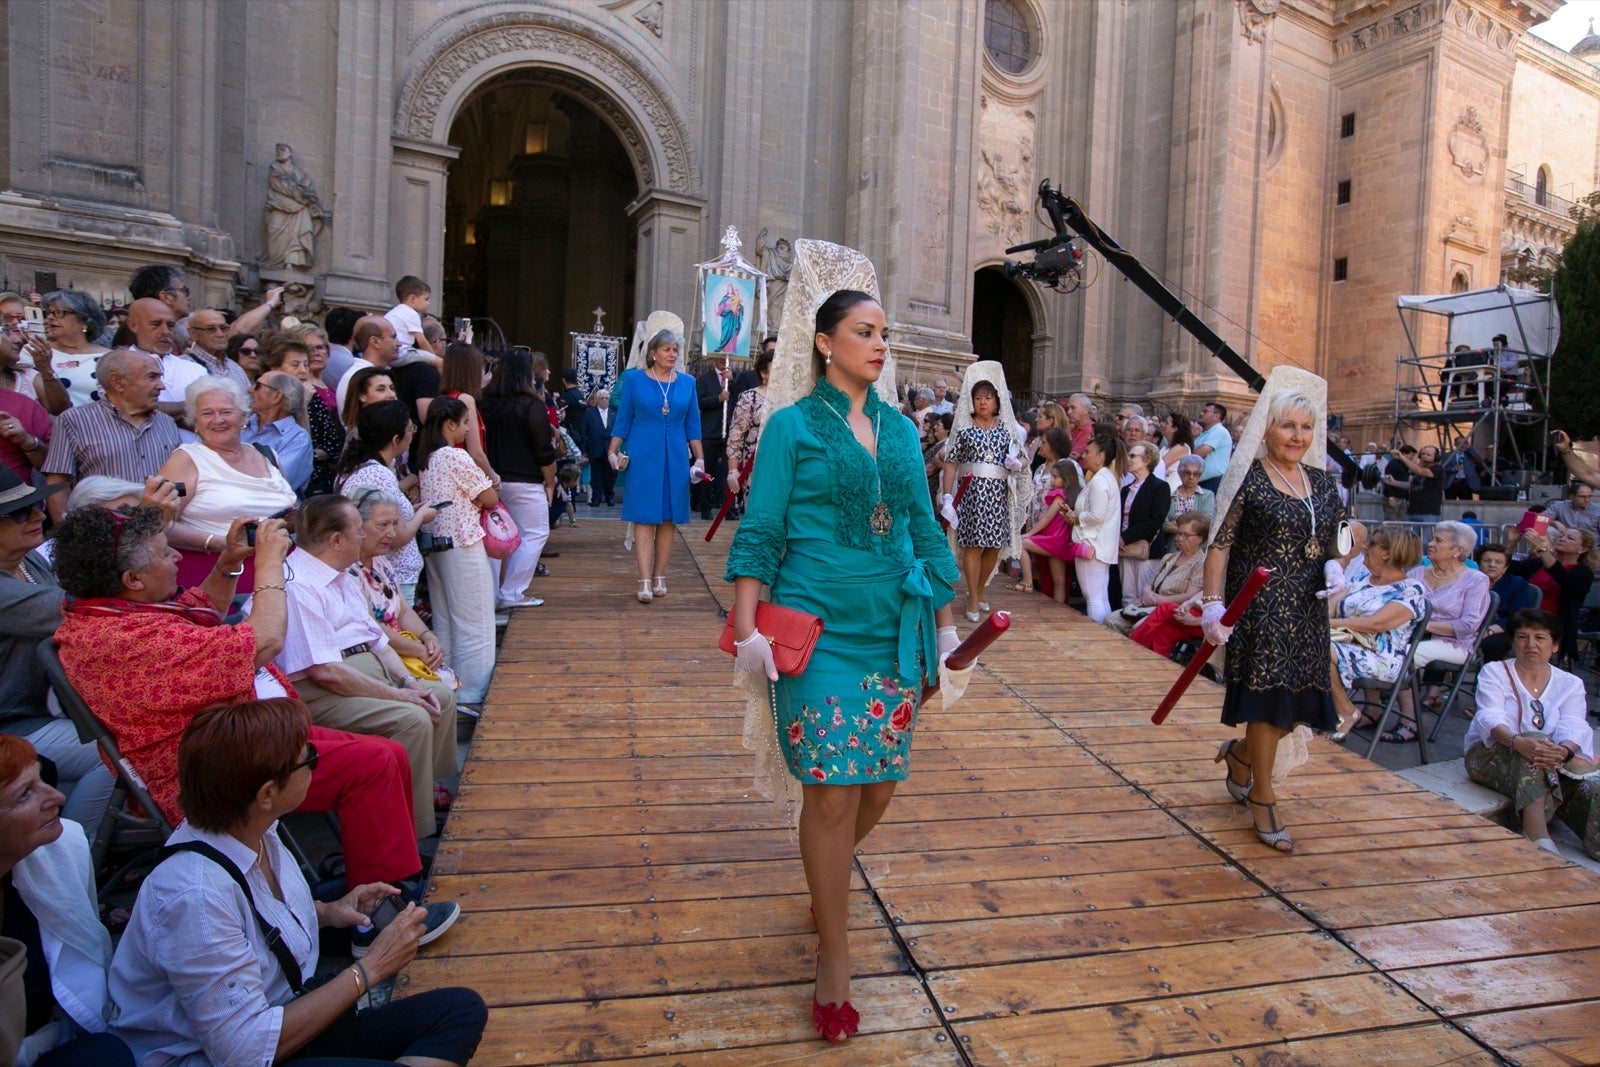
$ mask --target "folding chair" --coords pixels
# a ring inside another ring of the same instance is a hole
[[[1600,643],[1600,580],[1592,583],[1579,614],[1579,627],[1576,638],[1579,649],[1579,660],[1581,663],[1584,644],[1594,646]]]
[[[131,854],[99,891],[101,899],[122,886],[133,872],[153,859],[173,829],[149,794],[146,784],[127,758],[122,755],[114,735],[92,711],[71,684],[58,656],[54,638],[40,642],[37,654],[47,678],[69,720],[74,724],[81,742],[96,744],[116,775],[116,783],[96,833],[90,855],[97,871],[108,856]],[[130,800],[139,810],[130,809]]]
[[[1452,711],[1458,695],[1468,674],[1473,673],[1475,682],[1476,671],[1481,667],[1480,651],[1482,643],[1497,620],[1499,605],[1499,595],[1491,591],[1489,598],[1488,610],[1475,635],[1473,643],[1462,665],[1457,666],[1442,664],[1425,668],[1423,672],[1423,681],[1430,682],[1430,675],[1438,677],[1441,684],[1453,674],[1454,680],[1438,709],[1436,722],[1428,738],[1429,743],[1436,742],[1443,725]],[[1420,727],[1421,703],[1416,706]]]
[[[1384,695],[1381,713],[1372,733],[1372,738],[1365,755],[1370,760],[1375,752],[1381,736],[1390,717],[1395,711],[1402,688],[1410,688],[1413,698],[1413,706],[1416,707],[1416,675],[1414,664],[1416,650],[1422,641],[1427,639],[1426,628],[1431,617],[1431,606],[1425,602],[1421,612],[1414,622],[1409,638],[1408,648],[1400,669],[1393,681],[1364,676],[1355,678],[1352,683],[1352,689],[1375,690]],[[1426,736],[1418,724],[1417,739],[1422,762],[1427,763]]]

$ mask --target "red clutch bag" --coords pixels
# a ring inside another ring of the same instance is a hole
[[[755,620],[757,630],[769,639],[776,668],[781,674],[795,676],[804,672],[817,642],[823,631],[823,623],[819,616],[763,601],[757,603]],[[734,617],[731,611],[719,641],[719,649],[730,654],[736,654]]]

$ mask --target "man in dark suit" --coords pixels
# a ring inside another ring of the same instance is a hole
[[[609,392],[601,388],[592,395],[593,405],[584,407],[581,419],[572,430],[574,438],[590,461],[589,467],[591,472],[590,507],[600,507],[603,498],[605,507],[614,507],[614,493],[616,474],[607,460],[607,452],[615,421],[615,414],[609,405]]]
[[[582,421],[587,400],[578,385],[577,372],[571,368],[567,368],[562,371],[563,388],[560,397],[567,428],[575,435]]]
[[[709,521],[720,506],[726,489],[726,412],[731,411],[729,382],[724,363],[712,358],[697,377],[696,386],[700,414],[702,449],[706,471],[710,478],[693,487],[692,494],[698,494],[698,509],[702,519]]]

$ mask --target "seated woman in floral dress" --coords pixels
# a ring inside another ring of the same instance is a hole
[[[1334,738],[1341,741],[1352,729],[1373,725],[1373,720],[1353,703],[1348,693],[1356,678],[1365,677],[1391,681],[1396,678],[1408,652],[1411,627],[1426,603],[1426,591],[1420,582],[1407,577],[1407,571],[1420,561],[1421,549],[1419,538],[1407,529],[1382,527],[1371,534],[1364,557],[1371,574],[1355,582],[1339,600],[1334,618],[1329,621],[1332,635],[1333,698],[1340,722]]]

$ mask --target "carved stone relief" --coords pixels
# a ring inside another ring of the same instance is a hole
[[[980,156],[975,185],[976,220],[981,232],[990,236],[1001,248],[1022,243],[1025,238],[1034,183],[1033,153],[1035,113],[1031,107],[1006,106],[985,95],[980,100],[979,148]]]
[[[1474,183],[1481,183],[1487,168],[1489,153],[1488,145],[1483,133],[1482,123],[1477,117],[1475,107],[1468,107],[1447,139],[1447,145],[1453,166]]]
[[[632,157],[645,187],[664,183],[672,192],[698,196],[699,184],[687,133],[667,90],[628,58],[595,38],[593,28],[548,11],[493,15],[471,23],[443,40],[407,81],[400,94],[395,121],[396,133],[424,141],[433,140],[444,102],[474,68],[498,57],[527,52],[561,56],[564,63],[600,73],[627,95],[622,103],[587,79],[540,67],[539,74],[553,86],[577,96],[607,116]],[[649,143],[641,126],[653,132],[666,165],[666,175],[656,175]]]
[[[634,15],[634,19],[649,30],[658,38],[663,37],[663,0],[655,0],[648,4]]]
[[[1269,32],[1271,23],[1280,6],[1280,0],[1236,0],[1242,34],[1247,40],[1257,44],[1264,42]]]

